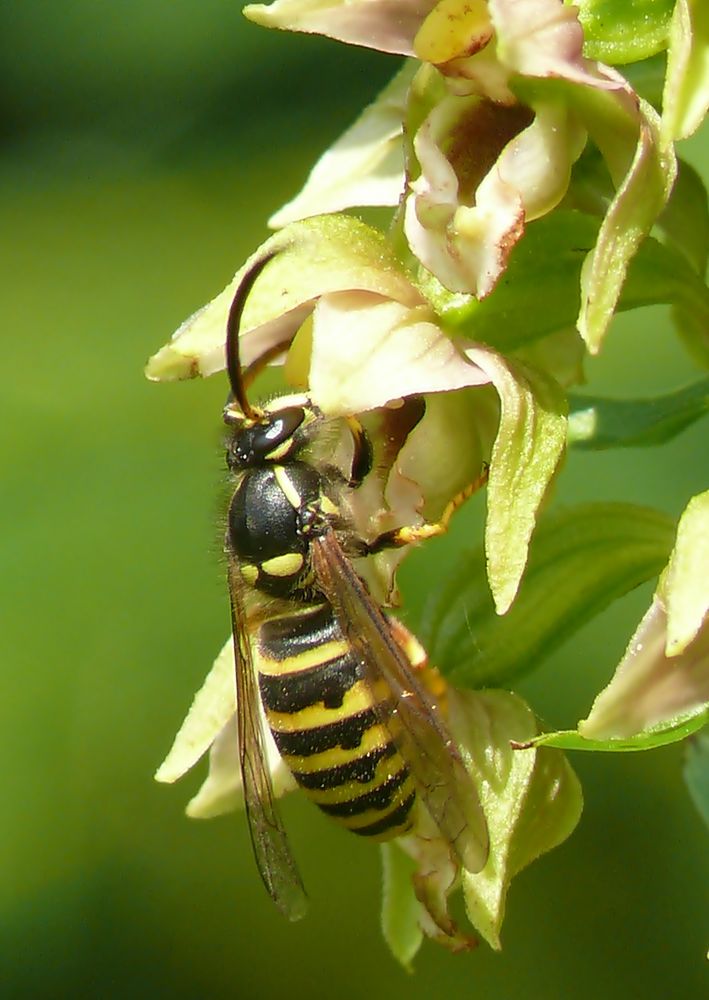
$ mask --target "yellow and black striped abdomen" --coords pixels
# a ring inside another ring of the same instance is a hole
[[[266,716],[277,747],[300,787],[321,810],[357,834],[384,840],[399,835],[408,828],[415,792],[409,769],[393,743],[386,727],[379,722],[375,704],[386,701],[389,693],[383,682],[374,690],[365,682],[359,660],[341,631],[328,604],[303,607],[260,625],[256,654],[260,689]]]

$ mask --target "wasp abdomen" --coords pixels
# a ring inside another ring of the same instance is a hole
[[[381,840],[396,836],[407,830],[416,793],[408,767],[397,750],[386,727],[379,720],[378,706],[391,696],[383,683],[374,690],[365,682],[357,656],[340,629],[329,604],[307,606],[262,624],[257,638],[259,681],[263,705],[276,745],[303,791],[327,814],[354,832]]]

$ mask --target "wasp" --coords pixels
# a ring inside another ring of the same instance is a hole
[[[233,481],[225,538],[236,675],[238,741],[246,811],[256,862],[266,888],[281,911],[292,920],[305,912],[306,896],[274,798],[265,749],[264,717],[280,753],[302,791],[326,814],[356,834],[381,841],[406,833],[412,826],[416,801],[423,805],[460,864],[469,871],[481,870],[488,854],[487,829],[475,786],[419,669],[423,651],[401,623],[385,613],[352,563],[389,548],[408,545],[441,529],[441,525],[401,527],[368,540],[354,529],[351,502],[372,470],[372,444],[358,418],[326,417],[306,394],[281,397],[259,407],[249,402],[247,386],[266,359],[243,371],[238,353],[241,319],[247,297],[271,254],[254,263],[235,293],[227,321],[226,364],[231,391],[223,413],[227,431],[226,462]],[[322,458],[322,444],[344,435],[349,438],[349,461],[346,470]]]

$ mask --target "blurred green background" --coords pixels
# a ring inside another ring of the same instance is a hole
[[[246,23],[232,0],[70,0],[60,4],[27,0],[0,6],[0,190],[3,254],[2,533],[3,761],[0,886],[0,995],[7,997],[361,997],[606,998],[700,996],[707,985],[707,837],[683,787],[679,746],[645,755],[574,757],[587,796],[583,823],[570,841],[519,877],[510,893],[503,952],[452,957],[426,944],[410,979],[392,962],[379,933],[380,872],[377,850],[336,829],[296,796],[283,807],[311,897],[311,914],[297,926],[285,925],[268,900],[255,873],[243,816],[198,824],[181,813],[201,774],[167,789],[151,778],[227,630],[228,613],[216,522],[222,474],[220,414],[225,382],[154,386],[142,379],[142,364],[182,320],[219,290],[265,234],[266,217],[297,190],[314,158],[394,72],[392,59],[318,40],[267,32]],[[624,499],[653,504],[677,516],[690,496],[706,486],[706,433],[695,427],[661,450],[571,456],[559,486],[559,500]],[[577,637],[521,688],[551,726],[574,724],[614,667],[651,591],[629,596]],[[639,394],[680,386],[693,370],[671,336],[665,310],[653,309],[619,320],[606,353],[588,367],[594,389]],[[478,543],[480,498],[455,524],[453,537],[430,543],[411,557],[402,578],[412,625],[423,600],[415,581],[442,575],[453,549]],[[707,167],[707,145],[699,139],[685,145],[694,165]]]

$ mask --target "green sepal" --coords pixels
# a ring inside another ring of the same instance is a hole
[[[617,174],[617,189],[601,224],[595,246],[584,262],[581,272],[581,306],[577,322],[578,329],[592,355],[599,352],[613,315],[617,308],[629,267],[668,199],[676,176],[676,161],[672,147],[661,146],[659,134],[659,118],[653,107],[640,100],[637,118],[624,116],[606,96],[584,92],[585,106],[584,121],[603,154],[612,175]],[[636,142],[631,162],[625,162],[630,139],[629,132],[634,129]]]
[[[587,57],[600,60],[611,65],[638,61],[647,58],[664,49],[667,45],[674,0],[575,0],[575,4],[579,9],[579,20],[584,30],[585,41],[584,53]]]
[[[663,101],[663,111],[661,129],[662,141],[667,147],[673,142],[691,135],[699,128],[706,114],[709,103],[709,9],[705,0],[677,0],[670,29],[667,69]]]
[[[248,297],[243,314],[243,331],[271,323],[282,322],[285,330],[280,339],[286,346],[316,299],[329,292],[359,290],[368,291],[407,305],[419,305],[423,301],[397,262],[382,233],[350,216],[335,214],[311,218],[286,226],[260,246],[221,293],[184,323],[171,340],[147,363],[146,374],[150,380],[167,381],[210,375],[224,368],[224,347],[227,315],[236,290],[248,270],[258,261],[272,254],[277,254],[264,268]]]
[[[657,592],[667,610],[667,628],[666,651],[668,656],[677,656],[695,639],[709,611],[709,490],[692,498],[681,516],[677,531],[677,539],[667,569],[663,574]]]
[[[505,274],[491,294],[481,301],[466,295],[449,293],[430,277],[421,288],[447,327],[506,353],[517,350],[554,332],[575,326],[580,309],[582,265],[595,244],[599,233],[599,218],[584,212],[560,210],[530,224],[523,238],[512,252]],[[646,238],[629,263],[627,275],[615,310],[621,312],[652,304],[673,304],[681,332],[695,330],[706,340],[709,323],[709,293],[695,268],[702,240],[699,229],[692,241],[696,246],[692,260],[668,241],[666,245],[653,238]],[[703,220],[704,208],[699,207],[698,219]]]
[[[381,851],[383,870],[383,889],[381,919],[383,936],[395,959],[408,971],[412,971],[412,963],[423,941],[423,933],[420,926],[420,915],[421,907],[414,893],[412,880],[416,870],[415,862],[394,842],[381,844]]]
[[[582,812],[582,795],[578,780],[563,756],[555,751],[514,752],[510,741],[529,738],[537,731],[536,719],[530,709],[518,696],[506,691],[458,692],[450,704],[450,725],[480,791],[490,835],[490,856],[483,870],[477,874],[461,873],[467,914],[472,924],[492,948],[498,950],[507,892],[512,878],[525,866],[566,839],[576,826]]]
[[[570,412],[568,425],[569,443],[577,448],[591,450],[658,445],[669,441],[709,411],[709,376],[673,392],[652,398],[631,400],[606,398],[573,393],[569,397]]]
[[[561,510],[541,518],[531,545],[528,564],[514,604],[504,617],[497,617],[485,580],[485,555],[480,549],[464,554],[425,609],[420,631],[433,659],[458,686],[477,687],[506,685],[512,678],[531,671],[583,625],[619,597],[658,574],[666,563],[673,544],[674,526],[670,518],[658,511],[624,503],[597,503]]]
[[[566,438],[566,397],[555,380],[540,370],[481,348],[470,348],[467,355],[488,374],[498,394],[500,403],[500,422],[491,457],[487,492],[488,506],[485,534],[488,580],[498,614],[504,614],[514,600],[526,563],[529,544],[540,507],[563,454]]]
[[[576,730],[565,730],[541,734],[528,742],[520,742],[516,749],[525,749],[530,746],[539,747],[545,746],[566,750],[613,752],[643,751],[657,748],[681,741],[701,729],[709,720],[709,708],[700,708],[691,710],[635,735],[625,737],[602,739],[584,737]]]

